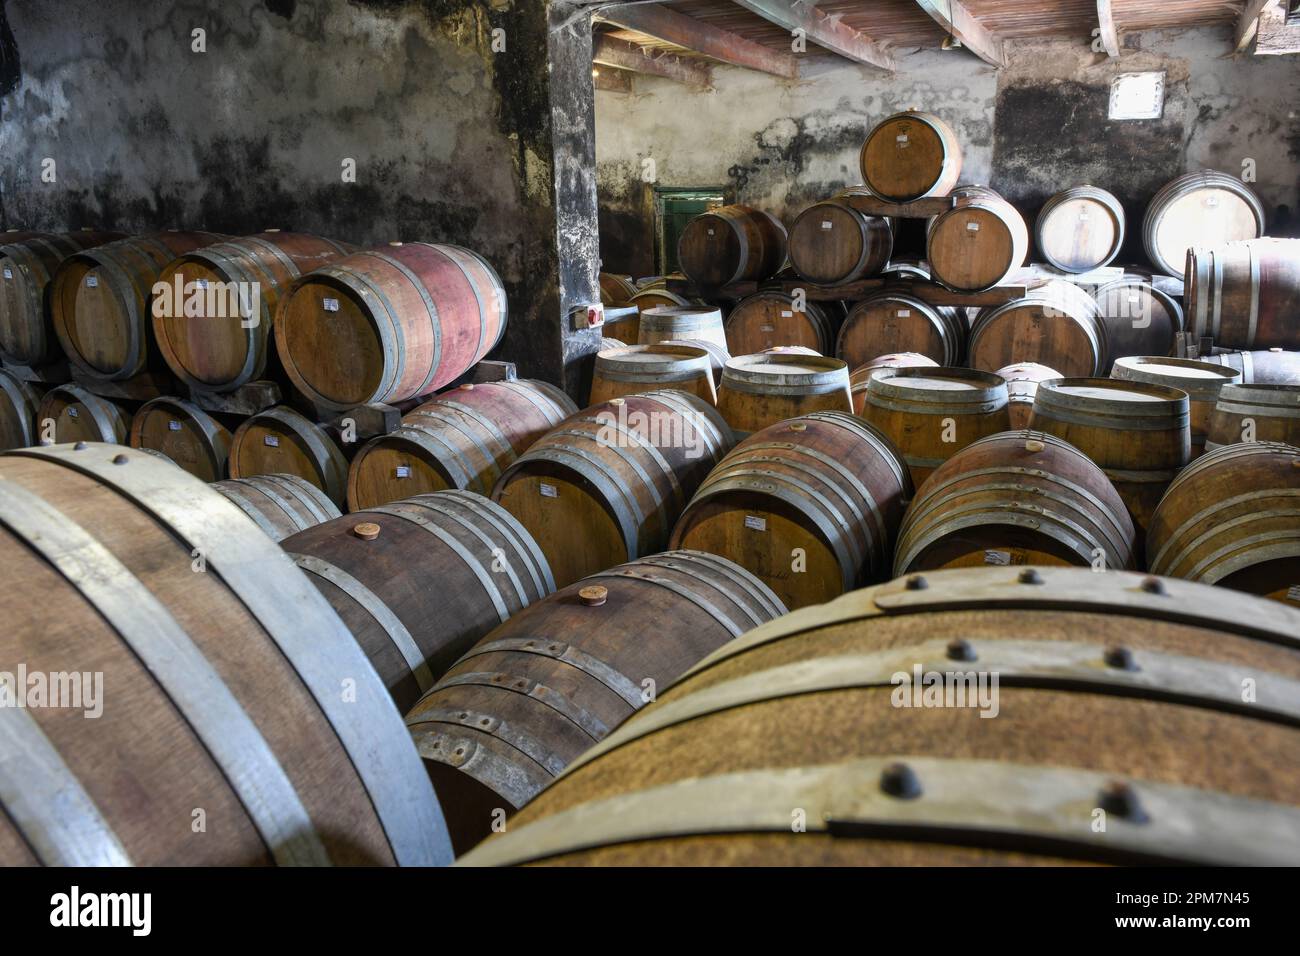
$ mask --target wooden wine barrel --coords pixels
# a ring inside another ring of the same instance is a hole
[[[1293,445],[1262,441],[1230,445],[1209,452],[1178,474],[1153,515],[1147,539],[1148,562],[1152,572],[1248,592],[1300,607],[1300,450]]]
[[[676,339],[693,339],[710,341],[724,349],[728,345],[721,310],[710,306],[658,306],[641,312],[637,344],[650,345]]]
[[[731,205],[712,210],[691,220],[683,230],[678,242],[678,258],[682,271],[700,288],[711,289],[746,280],[764,280],[777,273],[786,260],[787,236],[785,228],[775,216],[743,205]]]
[[[424,758],[458,852],[466,851],[492,830],[502,811],[511,812],[526,804],[564,768],[712,650],[785,612],[776,596],[748,572],[715,555],[675,550],[595,573],[527,609],[484,637],[412,709],[406,719],[417,748]]]
[[[1104,329],[1109,362],[1128,355],[1149,356],[1172,355],[1179,335],[1184,329],[1184,313],[1178,302],[1168,294],[1156,288],[1150,280],[1127,274],[1119,279],[1101,285],[1093,293]]]
[[[0,368],[0,451],[38,444],[39,437],[36,426],[40,397],[36,389],[31,384]]]
[[[1023,429],[1028,427],[1032,411],[1033,402],[1039,384],[1044,381],[1064,377],[1054,369],[1034,363],[1018,363],[1001,368],[995,373],[1006,381],[1008,392],[1008,409],[1012,429]]]
[[[631,277],[604,272],[599,273],[599,286],[602,304],[609,306],[623,305],[629,302],[638,290]]]
[[[271,230],[188,252],[162,268],[157,279],[172,286],[172,295],[153,299],[151,313],[156,342],[169,368],[187,386],[210,392],[226,392],[263,377],[267,370],[271,331],[278,306],[296,278],[347,254],[353,247],[321,237]]]
[[[79,442],[83,441],[116,444],[125,444],[128,439],[132,414],[122,405],[112,400],[96,395],[79,385],[70,383],[52,388],[45,393],[38,406],[36,415],[37,437],[40,444]]]
[[[968,365],[989,372],[1011,364],[1034,363],[1057,369],[1067,376],[1084,377],[1098,374],[1107,359],[1106,334],[1096,302],[1078,287],[1068,282],[1053,280],[1038,288],[1029,290],[1025,297],[981,311],[970,332],[968,348]]]
[[[111,381],[129,379],[145,371],[153,357],[151,345],[152,325],[149,309],[155,285],[164,266],[183,254],[231,239],[218,233],[169,231],[117,240],[77,252],[63,261],[54,274],[50,288],[50,307],[54,331],[69,361],[91,377]]]
[[[344,504],[348,470],[348,464],[334,440],[319,426],[288,406],[274,406],[246,419],[234,433],[228,457],[228,473],[231,478],[243,478],[268,474],[290,474],[302,478],[323,491],[338,507]]]
[[[589,404],[597,404],[615,398],[661,388],[670,388],[688,392],[714,405],[717,398],[709,352],[696,346],[659,343],[654,345],[642,345],[600,352],[596,358]]]
[[[201,480],[209,483],[224,479],[232,436],[228,428],[211,415],[189,401],[174,397],[163,397],[146,402],[136,412],[131,421],[129,442],[132,447],[153,449],[161,452],[177,465]]]
[[[765,428],[739,444],[707,477],[676,524],[668,546],[722,555],[755,575],[791,610],[827,601],[862,584],[888,576],[891,550],[912,486],[899,453],[883,435],[853,415],[842,412],[817,412]]]
[[[908,467],[913,484],[919,490],[932,472],[955,453],[975,440],[1010,429],[1007,385],[998,375],[964,368],[912,368],[881,368],[868,378],[860,415],[882,432],[899,448]]]
[[[1240,373],[1224,366],[1189,359],[1129,356],[1116,360],[1110,376],[1115,379],[1166,385],[1186,392],[1189,399],[1189,423],[1191,443],[1191,459],[1195,459],[1204,453],[1210,419],[1223,387],[1240,381]]]
[[[1220,391],[1217,402],[1209,417],[1205,446],[1206,451],[1244,441],[1274,441],[1300,446],[1300,385],[1226,384]]]
[[[1300,239],[1264,238],[1230,243],[1212,248],[1193,248],[1188,251],[1186,262],[1186,305],[1191,327],[1198,336],[1212,338],[1217,345],[1248,350],[1273,348],[1300,349],[1300,328],[1295,320],[1300,308]]]
[[[212,487],[238,507],[273,540],[280,541],[298,532],[341,516],[339,509],[322,491],[303,479],[293,475],[258,475],[241,479],[229,479],[213,483]]]
[[[521,864],[676,866],[1141,864],[1291,865],[1300,855],[1299,769],[1277,756],[1299,747],[1296,643],[1300,613],[1253,597],[1173,579],[1071,568],[990,567],[942,571],[896,580],[772,622],[726,644],[584,755],[512,820],[506,833],[492,837],[459,862],[469,866]],[[1262,689],[1243,704],[1244,674]],[[1001,675],[996,697],[990,674]]]
[[[1300,351],[1290,351],[1274,348],[1269,350],[1241,351],[1229,350],[1199,357],[1201,361],[1222,365],[1240,371],[1242,384],[1300,384]]]
[[[795,219],[789,234],[789,257],[795,271],[810,282],[825,285],[835,285],[849,283],[877,274],[888,262],[893,248],[892,231],[887,219],[858,212],[840,196],[811,205]]]
[[[1079,450],[1055,436],[1026,429],[1000,433],[973,442],[941,464],[909,506],[898,540],[892,576],[944,568],[989,565],[1072,565],[1104,570],[1132,568],[1137,535],[1125,505],[1106,475]]]
[[[850,372],[850,390],[854,413],[861,416],[865,401],[866,392],[871,374],[879,368],[937,367],[938,363],[927,357],[916,353],[892,353],[878,356]]]
[[[1257,238],[1265,233],[1265,214],[1262,204],[1253,191],[1236,177],[1215,171],[1207,170],[1178,176],[1157,192],[1146,209],[1143,222],[1143,240],[1146,254],[1161,273],[1182,275],[1188,251],[1194,247],[1218,246],[1231,241]]]
[[[547,562],[529,533],[504,509],[477,493],[455,490],[422,495],[321,523],[286,538],[281,544],[344,620],[403,714],[462,655],[487,633],[556,589]]]
[[[337,614],[275,544],[219,493],[163,460],[127,447],[88,443],[11,451],[0,460],[0,562],[7,585],[26,599],[12,602],[0,633],[0,659],[23,662],[29,672],[95,675],[102,715],[82,717],[96,705],[80,693],[85,707],[5,708],[5,780],[0,796],[0,862],[6,864],[178,866],[444,864],[452,857],[442,816],[397,711]]]
[[[895,202],[906,202],[925,197],[948,195],[959,179],[962,165],[962,152],[955,132],[946,122],[933,114],[910,110],[885,118],[872,129],[860,151],[860,168],[865,185],[876,197]]]
[[[64,234],[40,233],[13,233],[26,238],[12,240],[9,233],[0,236],[0,291],[0,358],[19,366],[42,366],[60,358],[61,352],[52,326],[48,304],[50,285],[60,263],[78,251],[123,238],[120,233],[85,230]]]
[[[881,355],[895,353],[918,353],[943,366],[959,366],[964,358],[967,332],[965,324],[954,308],[930,305],[912,296],[900,293],[881,292],[855,303],[841,328],[834,349],[836,356],[847,362],[851,368],[857,368]]]
[[[816,411],[853,411],[847,364],[838,359],[825,357],[760,353],[731,359],[726,366],[718,393],[718,408],[738,439],[779,422]]]
[[[640,290],[629,300],[630,304],[637,305],[639,314],[650,308],[663,307],[686,307],[703,304],[678,293],[669,290],[665,287],[656,286]]]
[[[1113,194],[1103,189],[1089,185],[1080,185],[1058,192],[1045,202],[1038,215],[1035,227],[1036,244],[1044,259],[1059,270],[1072,273],[1085,273],[1111,263],[1119,253],[1125,239],[1126,219],[1123,206]]]
[[[739,356],[750,355],[779,346],[804,346],[824,355],[832,350],[835,339],[836,324],[832,313],[816,302],[806,301],[797,309],[793,295],[780,291],[773,290],[759,292],[740,301],[728,315],[725,324],[725,341],[731,355]]]
[[[685,346],[703,349],[708,354],[715,387],[720,383],[722,374],[726,363],[731,357],[728,349],[710,340],[702,339],[670,339],[657,343],[662,345]]]
[[[1057,436],[1075,446],[1106,472],[1128,508],[1141,540],[1157,504],[1172,479],[1191,459],[1189,399],[1183,390],[1162,385],[1097,378],[1065,378],[1041,382],[1034,400],[1030,428]]]
[[[539,380],[467,384],[443,394],[409,412],[394,432],[371,440],[357,452],[348,471],[347,503],[353,512],[426,493],[462,488],[487,496],[506,467],[543,435],[578,410],[572,400],[558,388]]]
[[[417,243],[391,243],[386,247],[358,252],[307,274],[295,282],[276,315],[276,348],[288,376],[309,399],[323,407],[339,410],[374,402],[399,402],[431,394],[454,381],[497,346],[507,324],[507,297],[500,279],[486,259],[460,246]]]
[[[995,287],[1023,265],[1029,252],[1028,228],[1019,212],[999,194],[984,186],[963,186],[952,192],[958,201],[955,207],[936,216],[929,224],[927,235],[927,259],[932,278],[953,290],[973,292]]]

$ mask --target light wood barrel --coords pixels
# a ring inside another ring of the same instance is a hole
[[[1226,384],[1220,391],[1217,402],[1209,417],[1205,446],[1206,451],[1239,442],[1274,441],[1300,446],[1300,385]]]
[[[738,356],[750,355],[780,346],[803,346],[824,355],[832,350],[835,339],[836,324],[832,312],[815,302],[805,301],[801,308],[796,308],[793,295],[780,291],[761,291],[740,301],[728,315],[725,324],[725,341],[730,354]]]
[[[39,436],[36,428],[40,396],[31,384],[5,371],[0,368],[0,451],[38,444]]]
[[[1300,612],[1252,597],[1184,581],[1081,569],[992,567],[933,572],[880,585],[777,620],[725,645],[582,757],[513,819],[506,833],[492,837],[460,862],[469,866],[520,864],[675,866],[1149,864],[1290,865],[1300,856],[1300,769],[1277,757],[1300,746],[1296,717]],[[1243,703],[1243,674],[1274,690]]]
[[[1207,169],[1177,177],[1157,192],[1147,207],[1143,222],[1143,241],[1147,255],[1162,273],[1182,275],[1187,254],[1192,247],[1216,246],[1236,240],[1252,239],[1265,234],[1265,214],[1262,204],[1253,191],[1236,177]]]
[[[943,568],[989,565],[1072,565],[1104,570],[1132,568],[1137,535],[1124,503],[1105,474],[1086,455],[1063,440],[1042,432],[1019,430],[996,434],[969,444],[937,469],[909,507],[899,536],[893,571],[894,576]]]
[[[913,484],[919,490],[932,472],[960,449],[977,439],[1010,429],[1007,385],[998,375],[964,368],[881,368],[869,377],[860,415],[886,435],[901,452],[908,467]]]
[[[877,273],[887,264],[893,249],[892,231],[887,219],[858,212],[839,196],[810,206],[795,219],[789,233],[789,258],[796,272],[810,282],[823,285],[850,283]]]
[[[1179,470],[1189,462],[1191,453],[1189,398],[1183,390],[1162,385],[1097,378],[1066,378],[1040,382],[1031,416],[1031,429],[1048,432],[1074,445],[1105,471],[1126,503],[1141,540],[1160,498]]]
[[[488,496],[505,468],[544,434],[578,410],[572,400],[558,388],[542,381],[523,381],[468,384],[442,394],[408,413],[394,432],[371,440],[356,453],[348,472],[347,502],[353,512],[430,492],[464,489]]]
[[[847,365],[842,360],[826,357],[761,353],[731,359],[727,363],[718,392],[718,408],[739,439],[778,422],[816,411],[853,411]]]
[[[66,234],[40,233],[0,233],[0,302],[0,359],[21,366],[41,366],[59,359],[62,354],[52,324],[48,305],[50,285],[59,265],[75,252],[122,238],[120,233],[85,230]]]
[[[285,539],[281,544],[344,620],[400,709],[404,714],[464,652],[491,630],[556,590],[547,562],[531,536],[510,514],[487,498],[471,492],[457,490],[417,496],[318,524]]]
[[[731,356],[729,350],[713,341],[705,339],[670,339],[657,343],[663,345],[686,346],[702,349],[708,354],[715,387],[720,383],[722,374],[726,363]]]
[[[129,441],[132,447],[158,450],[180,467],[201,480],[209,483],[224,479],[232,436],[230,430],[214,417],[189,401],[174,397],[163,397],[146,402],[136,412],[131,421]]]
[[[1028,427],[1032,411],[1033,402],[1039,384],[1044,381],[1063,377],[1058,371],[1035,363],[1018,363],[1001,368],[995,373],[1006,381],[1008,392],[1008,409],[1012,429],[1023,429]]]
[[[706,478],[675,526],[669,546],[723,555],[761,579],[791,610],[820,603],[865,583],[888,576],[891,550],[912,486],[899,453],[883,435],[853,415],[842,412],[817,412],[768,427],[740,443]]]
[[[1127,356],[1153,356],[1173,354],[1179,334],[1184,330],[1184,312],[1178,301],[1140,276],[1127,274],[1119,279],[1101,285],[1093,293],[1104,329],[1109,362]]]
[[[640,345],[597,353],[589,404],[596,404],[614,398],[660,388],[670,388],[688,392],[712,404],[716,404],[717,397],[712,368],[712,361],[708,352],[696,346],[661,344]]]
[[[710,341],[725,349],[728,345],[721,310],[710,306],[659,306],[644,310],[640,317],[637,344],[650,345],[676,339],[694,339]]]
[[[748,572],[715,555],[675,550],[605,570],[573,584],[519,614],[484,637],[416,704],[405,720],[427,766],[458,852],[468,849],[492,830],[501,813],[521,808],[577,758],[707,654],[755,626],[785,613],[777,597]]]
[[[1199,357],[1201,361],[1222,365],[1240,371],[1242,384],[1300,384],[1300,352],[1274,348],[1269,350],[1243,351],[1229,350]]]
[[[1131,356],[1116,360],[1110,376],[1115,379],[1165,385],[1185,391],[1189,398],[1189,422],[1191,441],[1191,459],[1195,459],[1204,453],[1210,419],[1223,387],[1240,381],[1240,373],[1224,366],[1194,360],[1165,357]]]
[[[294,284],[277,313],[275,342],[280,359],[293,383],[318,406],[339,410],[374,402],[399,402],[431,394],[460,377],[499,344],[507,323],[507,294],[496,272],[483,256],[459,246],[418,242],[398,243],[359,252],[303,276]]]
[[[522,523],[538,542],[560,587],[613,565],[664,550],[673,525],[702,480],[734,444],[734,437],[716,408],[691,394],[673,390],[660,390],[618,398],[580,411],[540,439],[505,471],[491,496]]]
[[[705,289],[720,288],[736,282],[767,279],[779,272],[786,258],[787,238],[785,227],[774,215],[742,205],[732,205],[712,210],[691,220],[683,230],[678,242],[678,260],[684,273],[698,286]]]
[[[1273,348],[1300,349],[1300,328],[1295,320],[1300,308],[1300,239],[1264,238],[1226,244],[1211,248],[1193,248],[1187,253],[1185,301],[1191,327],[1198,336],[1212,338],[1217,345],[1248,350]]]
[[[1126,223],[1125,212],[1119,200],[1109,191],[1089,185],[1080,185],[1061,191],[1049,198],[1040,210],[1035,226],[1036,245],[1045,260],[1063,272],[1084,273],[1109,264],[1116,258],[1124,242]]]
[[[602,271],[599,275],[599,284],[601,300],[605,306],[613,306],[627,304],[637,292],[637,287],[629,276],[623,276]]]
[[[0,634],[0,660],[23,662],[30,673],[72,674],[72,707],[4,708],[4,784],[0,802],[0,864],[184,866],[446,864],[452,852],[433,792],[391,700],[339,617],[273,541],[216,491],[167,462],[135,449],[92,443],[11,451],[0,462],[0,566],[8,586],[29,597],[13,603]],[[88,720],[92,674],[102,714]]]
[[[854,413],[861,416],[866,397],[866,392],[871,374],[880,368],[933,367],[938,367],[938,363],[926,356],[915,353],[890,353],[876,357],[850,372],[850,389]]]
[[[1030,362],[1058,369],[1068,376],[1083,377],[1094,375],[1101,371],[1107,358],[1106,334],[1096,302],[1074,284],[1054,279],[1043,286],[1029,291],[1024,298],[982,310],[971,328],[968,349],[968,363],[974,368],[991,371],[1013,364]]]
[[[112,400],[96,395],[79,385],[66,384],[52,388],[44,394],[37,408],[36,421],[38,439],[42,444],[84,441],[123,444],[127,443],[131,422],[131,414],[126,407]]]
[[[1300,449],[1286,444],[1263,441],[1230,445],[1209,452],[1178,474],[1156,510],[1147,536],[1148,566],[1157,573],[1253,593],[1300,608]]]
[[[941,306],[932,306],[915,297],[900,293],[882,292],[856,302],[841,328],[835,345],[835,355],[846,361],[851,368],[857,368],[881,355],[895,353],[920,353],[941,366],[959,366],[965,355],[967,329],[955,308]]]
[[[119,240],[83,250],[65,259],[54,274],[50,289],[50,306],[54,330],[69,361],[91,377],[113,381],[128,379],[146,370],[151,361],[158,365],[151,343],[152,325],[149,308],[155,285],[164,266],[182,254],[231,239],[218,233],[169,231]]]
[[[305,529],[341,516],[339,509],[319,488],[294,475],[258,475],[247,478],[222,480],[211,486],[238,507],[273,540],[280,541]],[[141,449],[157,454],[151,449]]]
[[[172,295],[154,297],[151,310],[155,339],[168,367],[186,386],[212,392],[227,392],[265,376],[270,352],[269,341],[278,305],[296,278],[347,254],[353,247],[321,237],[305,234],[269,231],[197,249],[178,258],[161,269],[157,281],[171,285]]]
[[[865,185],[875,195],[888,201],[905,202],[925,197],[948,195],[959,180],[962,166],[962,151],[955,132],[946,122],[933,114],[909,110],[886,118],[876,125],[869,134],[860,151],[860,169]]]
[[[1013,206],[997,193],[983,186],[963,186],[952,192],[958,199],[956,207],[937,216],[930,222],[927,233],[927,260],[933,279],[956,291],[978,291],[994,287],[1023,265],[1029,252],[1029,233],[1023,218]]]
[[[342,507],[345,501],[348,464],[338,446],[323,428],[287,406],[275,406],[248,418],[234,433],[228,458],[228,470],[230,478],[242,478],[267,474],[293,474],[323,490],[336,505]]]

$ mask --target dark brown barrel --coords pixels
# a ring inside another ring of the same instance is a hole
[[[785,227],[775,216],[743,205],[733,205],[715,209],[691,220],[680,235],[678,246],[678,259],[683,272],[698,286],[705,289],[719,288],[739,281],[768,279],[780,270],[786,258],[787,238]]]
[[[1204,452],[1211,417],[1223,387],[1240,381],[1240,373],[1224,366],[1194,360],[1153,356],[1129,356],[1117,360],[1112,368],[1111,377],[1120,380],[1144,382],[1169,386],[1186,392],[1189,399],[1189,422],[1191,441],[1191,458],[1195,459]]]
[[[940,466],[919,490],[909,508],[899,535],[893,576],[942,568],[988,565],[1072,565],[1104,570],[1132,568],[1136,541],[1135,530],[1124,503],[1102,470],[1071,444],[1046,433],[1023,430],[996,434],[971,443]]]
[[[651,345],[639,345],[598,352],[596,359],[588,404],[597,404],[615,398],[661,388],[672,388],[690,393],[712,404],[716,404],[716,392],[710,355],[702,348],[690,345],[675,345],[662,343]]]
[[[111,381],[128,379],[146,370],[152,357],[157,365],[151,346],[152,324],[149,309],[155,285],[164,266],[183,254],[231,239],[217,233],[169,231],[119,240],[83,250],[64,260],[54,275],[50,289],[50,306],[54,330],[69,361],[91,377]]]
[[[939,364],[926,356],[915,353],[892,353],[878,356],[855,369],[850,374],[850,388],[854,414],[861,416],[866,398],[866,392],[871,374],[879,368],[935,367]]]
[[[132,418],[128,441],[132,447],[152,449],[163,453],[174,463],[199,479],[209,483],[224,479],[232,436],[230,430],[218,420],[189,401],[173,397],[162,397],[146,403],[140,407]]]
[[[1118,254],[1124,242],[1126,221],[1124,210],[1118,199],[1108,191],[1089,185],[1080,185],[1058,192],[1045,202],[1038,215],[1035,227],[1036,245],[1045,260],[1059,270],[1072,273],[1085,273],[1110,263]]]
[[[1184,313],[1177,300],[1154,286],[1151,281],[1136,275],[1127,274],[1119,279],[1101,285],[1093,293],[1104,329],[1109,361],[1132,355],[1149,356],[1172,355],[1179,335],[1184,329]]]
[[[1209,417],[1205,446],[1207,451],[1239,442],[1271,441],[1300,446],[1300,385],[1261,385],[1227,384],[1221,389],[1217,402]]]
[[[110,866],[375,865],[448,863],[451,855],[442,815],[399,715],[344,624],[283,551],[219,493],[165,461],[128,447],[88,443],[12,451],[0,460],[0,568],[9,588],[28,597],[8,607],[0,638],[0,660],[23,663],[29,673],[71,678],[71,706],[4,708],[4,777],[0,792],[0,864],[13,865]]]
[[[1211,248],[1193,248],[1187,253],[1185,301],[1190,325],[1197,336],[1212,338],[1216,345],[1241,349],[1300,348],[1300,327],[1295,320],[1300,308],[1300,239],[1263,238],[1231,243]]]
[[[502,508],[479,494],[457,490],[421,495],[318,524],[283,540],[282,547],[308,575],[345,622],[404,714],[464,652],[491,630],[556,590],[547,562],[528,532]]]
[[[759,577],[791,610],[823,602],[867,582],[887,577],[894,538],[912,489],[905,465],[894,446],[883,435],[853,415],[842,412],[818,412],[770,426],[740,443],[707,477],[676,524],[669,546],[722,555]]]
[[[41,444],[87,441],[124,444],[128,441],[132,414],[123,406],[112,400],[96,395],[76,384],[66,384],[50,389],[42,397],[36,413],[37,436]]]
[[[1023,568],[992,567],[925,573],[926,588],[896,580],[772,622],[724,646],[581,758],[492,838],[461,861],[470,866],[537,862],[573,865],[929,865],[1132,864],[1291,865],[1300,855],[1300,768],[1277,757],[1299,747],[1300,612],[1245,595],[1174,579],[1148,579],[1135,573],[1047,567],[1026,582]],[[1258,690],[1243,702],[1243,676]]]
[[[1222,365],[1240,371],[1242,384],[1287,384],[1300,385],[1300,352],[1290,351],[1275,348],[1270,350],[1244,351],[1228,350],[1200,357],[1201,361]]]
[[[1053,280],[1014,301],[982,310],[971,328],[968,349],[968,362],[974,368],[991,371],[1013,364],[1030,362],[1061,370],[1064,374],[1077,377],[1094,375],[1101,371],[1107,358],[1106,334],[1096,302],[1078,287],[1065,281]]]
[[[962,186],[952,193],[958,199],[956,207],[937,216],[929,223],[927,235],[927,261],[933,278],[947,287],[959,291],[978,291],[998,285],[1024,264],[1029,251],[1028,229],[1021,214],[999,194],[984,186]]]
[[[276,347],[287,374],[304,394],[321,406],[338,410],[375,402],[397,402],[428,395],[450,384],[494,349],[503,336],[507,321],[507,296],[499,276],[483,256],[460,246],[419,243],[391,243],[386,247],[358,252],[306,275],[295,283],[276,314]]]
[[[1044,381],[1063,377],[1058,371],[1035,363],[1018,363],[1001,368],[995,373],[1006,381],[1008,392],[1008,408],[1012,429],[1027,428],[1030,420],[1034,398],[1039,384]]]
[[[836,324],[830,311],[815,302],[805,301],[798,304],[791,294],[774,290],[759,292],[740,301],[728,315],[725,324],[725,341],[730,354],[736,356],[752,355],[778,346],[803,346],[823,355],[831,352],[835,339]]]
[[[942,366],[960,366],[965,355],[967,329],[955,308],[932,305],[912,296],[900,293],[882,292],[857,302],[840,328],[834,353],[855,369],[882,355],[894,353],[920,353]]]
[[[258,475],[241,479],[229,479],[213,483],[212,487],[237,506],[273,540],[280,541],[300,531],[341,516],[339,509],[322,491],[303,479],[293,475]]]
[[[248,418],[234,433],[228,459],[228,470],[230,478],[242,478],[265,474],[291,474],[300,477],[324,491],[333,502],[341,507],[345,500],[348,464],[337,445],[321,427],[287,406],[275,406]]]
[[[728,344],[721,310],[713,306],[658,306],[641,311],[637,342],[632,344],[650,345],[676,339],[690,339],[707,340],[722,348],[726,348]]]
[[[962,152],[955,132],[946,122],[933,114],[910,110],[885,118],[872,129],[860,151],[860,169],[865,185],[876,197],[895,202],[906,202],[925,197],[948,195],[959,180],[962,166]]]
[[[443,394],[408,413],[394,432],[371,440],[358,451],[348,471],[347,506],[354,511],[421,494],[460,488],[488,496],[504,469],[546,432],[577,411],[575,404],[560,389],[539,380],[468,384]]]
[[[599,285],[602,304],[609,306],[623,305],[629,302],[638,290],[630,277],[604,272],[600,272],[599,277]]]
[[[1161,273],[1182,275],[1187,252],[1194,247],[1218,246],[1231,241],[1257,238],[1265,232],[1265,213],[1260,201],[1251,189],[1233,175],[1207,170],[1178,176],[1157,192],[1146,209],[1143,222],[1143,242],[1148,256]]]
[[[59,264],[76,252],[121,238],[121,233],[84,230],[65,234],[29,233],[22,240],[11,240],[6,233],[0,236],[0,271],[0,358],[20,366],[41,366],[57,360],[62,354],[51,322],[49,306],[49,288]]]
[[[878,273],[888,262],[893,249],[892,232],[887,219],[859,212],[840,196],[814,204],[806,209],[795,219],[789,233],[789,255],[791,263],[798,274],[812,283],[830,285],[849,283]]]
[[[1148,565],[1153,572],[1261,595],[1300,608],[1300,450],[1292,445],[1262,441],[1230,445],[1211,451],[1183,470],[1170,486],[1152,518],[1147,540]]]
[[[521,522],[537,540],[560,587],[615,564],[663,550],[674,523],[705,476],[735,443],[732,434],[716,408],[695,396],[675,390],[660,390],[620,398],[582,410],[548,433],[506,469],[491,496]]]
[[[809,355],[762,353],[730,359],[726,365],[718,392],[718,408],[739,439],[778,422],[816,411],[853,411],[847,364],[840,359]]]
[[[484,637],[409,712],[406,723],[425,762],[452,832],[455,851],[463,853],[551,782],[569,763],[602,739],[708,653],[785,611],[776,596],[749,573],[720,557],[689,551],[676,551],[649,557],[586,577],[516,616]]]
[[[30,384],[0,368],[0,451],[38,444],[39,437],[36,426],[40,397],[36,389]]]

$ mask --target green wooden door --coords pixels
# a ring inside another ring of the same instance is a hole
[[[680,271],[677,254],[678,241],[688,222],[711,209],[724,205],[726,199],[718,190],[665,190],[660,193],[658,205],[659,219],[659,266],[661,273],[666,275]]]

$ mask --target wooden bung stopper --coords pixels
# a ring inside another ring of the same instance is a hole
[[[1040,452],[1044,450],[1045,444],[1041,440],[1033,439],[1025,440],[1025,449],[1030,452]]]
[[[589,586],[581,589],[578,593],[579,599],[584,605],[593,607],[602,605],[606,603],[608,592],[606,588],[602,586]]]
[[[379,525],[371,522],[363,522],[355,525],[352,529],[353,534],[366,541],[378,539],[381,529]]]
[[[790,424],[790,430],[795,431],[802,431],[806,430],[806,423],[796,422]]]

